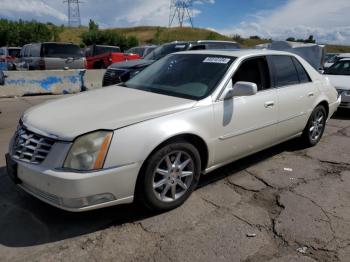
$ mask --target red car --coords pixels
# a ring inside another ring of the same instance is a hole
[[[0,68],[3,70],[15,70],[16,68],[15,63],[17,58],[19,57],[21,49],[20,47],[4,47],[0,48],[0,63],[5,67],[7,68]]]
[[[87,63],[87,69],[101,69],[106,68],[110,65],[114,63],[123,62],[131,60],[136,60],[142,58],[137,54],[128,54],[122,53],[120,48],[116,46],[96,45],[92,45],[88,47],[87,47],[85,51],[85,55]]]

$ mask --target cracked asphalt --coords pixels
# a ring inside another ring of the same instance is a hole
[[[6,176],[4,156],[0,158],[0,261],[187,261],[304,262],[350,262],[350,111],[338,112],[329,122],[324,137],[318,146],[307,149],[300,148],[295,140],[279,145],[226,166],[202,178],[199,187],[181,208],[162,214],[152,214],[135,205],[128,205],[113,207],[86,213],[70,213],[56,209],[30,196],[14,186]],[[6,154],[8,142],[15,129],[18,120],[23,111],[31,106],[58,96],[44,96],[9,99],[0,99],[0,156]]]

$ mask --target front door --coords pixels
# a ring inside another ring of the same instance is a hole
[[[243,61],[233,76],[232,81],[233,86],[237,81],[243,81],[257,83],[258,91],[257,95],[242,97],[236,97],[226,100],[220,100],[214,103],[215,120],[215,124],[218,128],[218,134],[215,153],[215,164],[217,164],[239,158],[262,149],[272,144],[275,140],[275,126],[277,118],[277,94],[276,89],[272,88],[268,64],[265,57],[259,57]]]

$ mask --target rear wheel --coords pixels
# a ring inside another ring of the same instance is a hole
[[[324,106],[320,105],[313,110],[313,111],[303,132],[302,139],[304,144],[309,147],[311,146],[315,146],[321,139],[325,129],[327,115]]]
[[[173,209],[181,205],[191,194],[197,185],[200,175],[200,168],[201,164],[200,160],[200,156],[196,148],[191,144],[184,142],[180,142],[167,145],[157,151],[147,160],[145,170],[141,176],[138,184],[137,195],[140,201],[148,208],[155,211],[165,211]]]

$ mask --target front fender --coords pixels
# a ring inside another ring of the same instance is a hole
[[[213,137],[215,127],[212,126],[213,120],[213,111],[212,106],[203,106],[205,107],[194,108],[173,114],[149,120],[122,128],[114,131],[114,134],[105,164],[105,168],[113,167],[138,162],[143,162],[157,146],[161,144],[165,141],[173,137],[184,134],[193,134],[203,139],[207,145],[209,153],[209,164],[212,158],[214,147],[213,145],[214,141]]]

